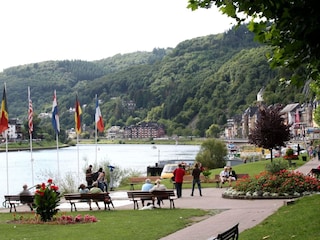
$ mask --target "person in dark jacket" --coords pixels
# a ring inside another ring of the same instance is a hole
[[[193,170],[192,171],[193,180],[192,185],[192,190],[191,195],[192,197],[194,193],[194,189],[196,183],[197,184],[200,196],[202,196],[201,187],[200,175],[202,171],[201,170],[199,167],[198,163],[196,163]]]

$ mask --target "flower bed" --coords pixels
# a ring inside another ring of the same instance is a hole
[[[37,214],[35,217],[25,217],[22,215],[18,217],[14,214],[14,218],[12,221],[8,221],[8,223],[23,224],[40,224],[59,225],[75,224],[92,223],[97,222],[97,220],[95,216],[87,215],[81,216],[83,215],[79,214],[78,215],[74,217],[69,215],[64,215],[55,218],[50,221],[43,222]]]
[[[298,172],[294,172],[287,170],[282,170],[275,174],[265,171],[256,176],[252,178],[239,179],[233,188],[230,188],[225,191],[222,196],[226,198],[249,199],[267,199],[296,198],[301,196],[308,195],[312,194],[316,192],[320,192],[320,181],[317,179],[303,174]]]

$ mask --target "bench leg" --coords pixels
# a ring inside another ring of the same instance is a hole
[[[9,203],[10,205],[10,214],[12,211],[12,207],[16,213],[16,208],[15,203]]]
[[[170,199],[170,209],[174,209],[175,208],[174,201],[173,199]]]
[[[74,202],[70,202],[71,207],[71,211],[72,213],[73,209],[76,211],[77,211],[76,206]]]
[[[137,209],[139,209],[138,202],[138,200],[133,200],[134,204],[134,210]]]

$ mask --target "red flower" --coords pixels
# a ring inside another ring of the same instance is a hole
[[[51,184],[53,183],[53,180],[52,179],[48,179],[48,183]]]
[[[50,186],[51,190],[57,191],[59,188],[58,186],[52,185]]]

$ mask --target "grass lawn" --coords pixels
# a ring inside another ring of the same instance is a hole
[[[147,210],[143,211],[134,210],[81,212],[73,213],[68,212],[64,214],[75,216],[79,214],[83,215],[87,214],[95,216],[99,221],[95,223],[75,224],[64,225],[34,224],[24,224],[6,223],[14,218],[12,213],[0,213],[0,226],[1,232],[0,239],[49,240],[64,240],[101,239],[136,239],[143,240],[158,239],[185,227],[193,222],[202,220],[207,215],[214,215],[214,211],[210,212],[196,209],[156,209],[151,211]],[[34,216],[30,213],[17,213],[16,218],[24,217],[22,218],[31,218]]]
[[[266,239],[286,240],[291,239],[296,239],[311,240],[320,239],[320,211],[319,207],[320,199],[320,194],[315,195],[303,197],[303,198],[296,200],[294,204],[286,206],[281,207],[277,212],[269,217],[260,224],[251,229],[245,231],[241,233],[239,239],[251,240]]]

